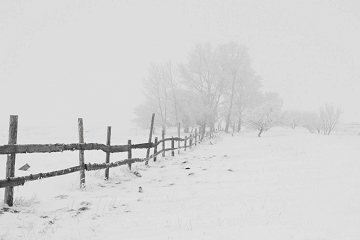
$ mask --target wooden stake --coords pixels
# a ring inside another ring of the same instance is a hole
[[[10,118],[9,128],[9,132],[8,145],[12,145],[17,143],[17,138],[18,120],[18,116],[16,115],[11,115]],[[13,177],[14,177],[15,171],[15,158],[16,154],[8,154],[7,156],[6,171],[6,178]],[[13,197],[14,199],[13,192],[13,187],[6,187],[5,189],[4,202],[6,204],[9,206],[13,206]]]
[[[157,147],[158,137],[155,137],[155,141],[154,152],[154,163],[156,161],[157,157],[155,156],[157,152]]]
[[[80,187],[81,189],[85,188],[85,177],[84,160],[84,150],[79,150],[79,165],[82,169],[80,171]],[[79,143],[84,143],[83,126],[83,120],[82,118],[78,118],[78,125],[79,139]]]
[[[174,156],[174,154],[175,142],[172,138],[171,143],[171,148],[173,149],[172,152],[172,156]],[[172,137],[173,139],[173,136]]]
[[[194,138],[195,142],[195,147],[197,144],[197,129],[195,127],[195,140]]]
[[[108,126],[107,129],[107,138],[106,145],[110,146],[111,134],[111,126]],[[109,168],[106,168],[105,171],[105,179],[108,180],[109,178]],[[109,163],[110,161],[110,153],[106,153],[106,163]]]
[[[180,121],[178,124],[178,138],[180,138]],[[180,141],[178,141],[178,154],[180,154]]]
[[[189,145],[190,150],[192,147],[192,138],[193,138],[192,134],[190,134]]]
[[[165,131],[166,130],[162,129],[162,140],[163,140],[162,144],[162,148],[163,152],[162,153],[162,157],[165,157],[165,140],[164,142],[165,136]]]
[[[187,145],[187,137],[185,135],[184,146],[184,151],[186,151]]]
[[[132,157],[132,151],[131,144],[131,140],[128,140],[128,159],[131,159]],[[131,163],[128,163],[129,170],[131,170]]]
[[[153,132],[154,123],[155,113],[153,113],[152,116],[150,130],[149,138],[148,142],[150,145],[151,141]],[[146,158],[149,158],[150,155],[150,151],[151,147],[149,146],[147,150]],[[148,165],[148,161],[149,160],[145,161],[145,165]]]

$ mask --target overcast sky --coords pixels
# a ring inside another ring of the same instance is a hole
[[[76,124],[78,117],[84,117],[84,123],[96,122],[106,126],[129,122],[133,117],[133,108],[142,102],[141,80],[147,76],[147,69],[150,63],[170,59],[174,62],[184,60],[189,50],[197,43],[211,42],[214,46],[233,41],[248,47],[255,71],[263,78],[264,91],[276,91],[284,101],[284,109],[294,108],[314,110],[329,101],[344,108],[344,121],[360,121],[360,1],[319,1],[313,0],[255,1],[251,0],[219,1],[208,0],[204,1],[189,0],[163,1],[115,1],[64,0],[24,1],[0,0],[0,100],[1,104],[0,123],[8,123],[10,114],[19,115],[19,124],[41,123]]]

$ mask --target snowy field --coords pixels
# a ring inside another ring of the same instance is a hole
[[[110,181],[103,181],[104,171],[86,172],[86,190],[78,190],[79,173],[31,182],[14,189],[15,205],[10,211],[0,212],[0,239],[87,239],[252,239],[265,240],[269,239],[340,240],[351,240],[360,239],[360,139],[354,126],[345,126],[330,136],[311,134],[302,128],[295,130],[276,128],[264,133],[259,139],[256,132],[244,132],[233,136],[221,134],[211,142],[207,141],[196,147],[173,157],[160,158],[146,167],[142,164],[134,164],[132,168],[143,176],[138,178],[124,166],[110,169]],[[55,170],[78,165],[78,152],[16,155],[16,169],[27,162],[32,167],[26,172],[16,171],[16,176]],[[18,143],[72,143],[78,140],[76,129],[33,130],[19,128]],[[85,128],[85,142],[106,142],[106,128]],[[106,153],[94,151],[85,151],[85,162],[104,162]],[[127,144],[128,132],[113,132],[113,144]],[[140,132],[130,138],[134,143],[147,142],[147,134]],[[0,178],[4,179],[6,156],[1,156]],[[7,130],[0,132],[0,145],[7,143]],[[115,161],[128,157],[124,154],[111,154],[111,160]],[[141,157],[145,156],[145,150],[134,153]],[[4,189],[0,189],[0,201],[3,202]],[[144,190],[140,193],[139,186]]]

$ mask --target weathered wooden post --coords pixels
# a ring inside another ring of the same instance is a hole
[[[187,136],[185,136],[184,145],[184,151],[186,151],[187,145]]]
[[[154,150],[154,163],[156,161],[157,157],[156,158],[157,151],[157,147],[158,143],[157,145],[158,139],[158,137],[155,137],[155,141],[154,145],[155,143]]]
[[[194,139],[195,143],[195,147],[197,144],[197,129],[195,127],[195,135]]]
[[[148,164],[150,153],[151,145],[150,147],[153,132],[154,124],[155,113],[153,113],[152,116],[150,129],[149,140],[148,139],[149,146],[147,150],[147,152],[146,156],[147,160],[145,161],[145,165],[149,165]]]
[[[128,159],[132,159],[132,151],[131,144],[131,140],[128,140]],[[131,163],[128,163],[129,170],[131,170]]]
[[[9,145],[13,145],[17,143],[17,138],[18,120],[18,116],[16,115],[12,115],[10,116],[9,129],[9,134],[8,143]],[[12,153],[7,155],[6,170],[6,178],[14,177],[15,173],[15,158],[16,154]],[[4,203],[8,205],[9,206],[13,206],[13,197],[14,199],[13,192],[13,188],[12,186],[10,187],[5,187]]]
[[[164,142],[165,136],[165,131],[166,130],[162,129],[162,149],[163,153],[162,151],[162,157],[165,157],[165,140]]]
[[[84,160],[84,150],[79,150],[79,166],[81,167],[80,174],[80,187],[81,189],[85,188],[85,177]],[[78,118],[78,125],[79,141],[80,145],[82,143],[84,143],[83,126],[83,120],[82,118]]]
[[[174,155],[175,141],[176,140],[172,139],[171,142],[172,153],[171,153],[173,157]],[[173,138],[173,136],[171,137]]]
[[[190,134],[189,145],[190,150],[192,147],[192,138],[193,138],[192,134]]]
[[[107,138],[106,145],[110,146],[111,134],[111,126],[108,126],[107,129]],[[109,168],[106,168],[105,171],[105,179],[108,180],[109,178]],[[110,152],[107,152],[106,155],[106,163],[110,163]]]
[[[178,124],[178,138],[180,139],[180,121]],[[178,154],[180,154],[180,141],[179,139],[178,142]]]

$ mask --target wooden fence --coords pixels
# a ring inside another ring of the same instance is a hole
[[[78,119],[79,143],[63,144],[16,144],[17,140],[17,134],[18,116],[10,116],[9,136],[9,140],[7,145],[0,146],[0,154],[7,154],[6,173],[6,179],[0,180],[0,188],[5,188],[5,194],[4,201],[9,207],[13,205],[13,186],[24,185],[26,181],[31,181],[68,174],[76,172],[80,172],[80,188],[85,188],[85,171],[91,171],[105,169],[105,179],[109,179],[109,169],[115,167],[126,165],[131,169],[131,164],[138,162],[143,162],[147,165],[150,159],[156,160],[158,155],[166,156],[164,152],[171,151],[171,156],[175,156],[175,149],[180,153],[180,149],[186,149],[198,144],[203,140],[203,135],[200,134],[201,130],[195,129],[195,133],[183,138],[180,137],[180,123],[178,126],[178,137],[165,138],[164,130],[162,133],[162,138],[160,141],[156,136],[153,143],[152,139],[154,120],[155,115],[153,113],[151,121],[149,139],[148,143],[133,144],[129,139],[127,145],[110,145],[111,133],[111,127],[107,127],[107,140],[106,144],[94,143],[85,143],[83,135],[83,120],[80,118]],[[68,151],[75,151],[79,151],[79,165],[60,170],[49,172],[35,174],[19,177],[14,177],[15,169],[15,158],[16,154],[34,153],[48,153]],[[106,158],[104,163],[84,163],[84,152],[90,150],[100,150],[106,153]],[[120,161],[110,162],[110,153],[128,152],[128,158]],[[147,149],[146,158],[132,158],[132,149]],[[170,148],[165,148],[165,144],[168,140],[172,143]],[[213,133],[208,131],[205,135],[211,138]],[[154,154],[149,155],[152,148]],[[176,148],[175,142],[178,143]]]

